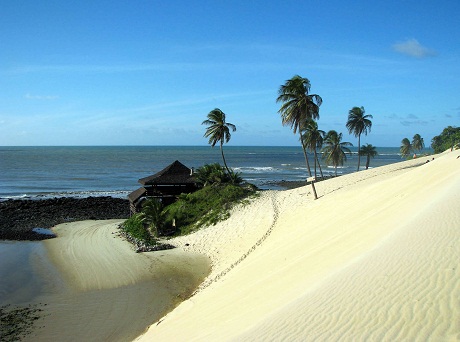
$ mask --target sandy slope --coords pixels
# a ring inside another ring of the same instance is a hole
[[[460,224],[460,158],[460,150],[436,156],[435,160],[424,165],[425,159],[409,161],[348,175],[317,184],[319,199],[313,202],[309,187],[280,192],[268,192],[248,206],[237,209],[229,220],[188,237],[179,238],[174,242],[185,249],[204,253],[212,259],[214,270],[196,295],[182,304],[150,329],[140,340],[170,341],[217,340],[295,340],[304,341],[359,340],[382,341],[407,340],[460,340]]]

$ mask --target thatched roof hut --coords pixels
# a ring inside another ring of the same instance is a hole
[[[196,191],[197,187],[193,173],[193,169],[190,169],[177,160],[162,170],[150,176],[137,180],[143,187],[139,188],[128,195],[131,205],[131,210],[134,214],[138,210],[143,200],[149,197],[157,198],[166,205],[174,202],[181,193],[190,193]]]
[[[193,169],[188,168],[177,160],[162,170],[155,174],[144,178],[139,179],[139,183],[145,186],[158,185],[184,184],[195,184],[195,180],[193,174]]]

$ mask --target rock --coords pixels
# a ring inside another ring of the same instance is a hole
[[[0,239],[21,240],[39,240],[50,237],[32,232],[32,228],[50,228],[60,223],[84,220],[123,219],[128,218],[130,213],[129,208],[129,200],[110,197],[88,197],[86,198],[57,198],[42,200],[11,200],[0,202]]]

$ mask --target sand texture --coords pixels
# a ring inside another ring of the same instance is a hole
[[[460,341],[460,157],[460,150],[437,155],[428,163],[422,158],[385,166],[336,178],[315,184],[319,199],[314,201],[309,186],[285,191],[267,191],[248,205],[236,209],[228,220],[185,237],[176,238],[171,242],[184,250],[202,253],[212,260],[212,272],[194,296],[185,301],[155,324],[137,340],[147,341],[382,341]]]
[[[61,224],[52,229],[59,237],[44,241],[49,257],[55,268],[37,269],[47,285],[36,302],[48,304],[42,308],[44,316],[36,325],[40,327],[25,339],[29,341],[130,341],[143,333],[148,326],[159,319],[181,301],[188,297],[209,272],[209,261],[205,256],[186,253],[178,249],[148,253],[135,253],[132,245],[117,235],[118,224],[124,220],[92,220]],[[37,267],[43,267],[44,263],[37,261]]]

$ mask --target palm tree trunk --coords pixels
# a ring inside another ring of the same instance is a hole
[[[315,148],[314,153],[314,175],[316,179],[317,176],[317,152]]]
[[[306,149],[302,141],[302,136],[300,130],[299,131],[300,139],[304,155],[308,172],[310,177],[312,176],[310,167],[307,154]]]
[[[324,179],[323,173],[322,170],[318,156],[316,156],[316,157],[318,164],[320,172],[321,178]]]
[[[304,155],[305,158],[308,171],[310,177],[312,176],[310,167],[307,154],[306,149],[304,145],[302,140],[302,136],[300,130],[299,131],[300,139]],[[315,201],[318,198],[314,183],[314,179],[312,182],[311,180],[311,185]]]
[[[367,171],[370,163],[370,156],[368,153],[367,158],[366,165],[366,169]]]
[[[358,166],[357,171],[359,171],[360,167],[360,135],[358,135]]]
[[[224,165],[229,175],[230,175],[231,172],[230,171],[226,163],[226,162],[223,151],[223,143],[221,139],[220,143],[220,147],[221,153],[223,160]]]

